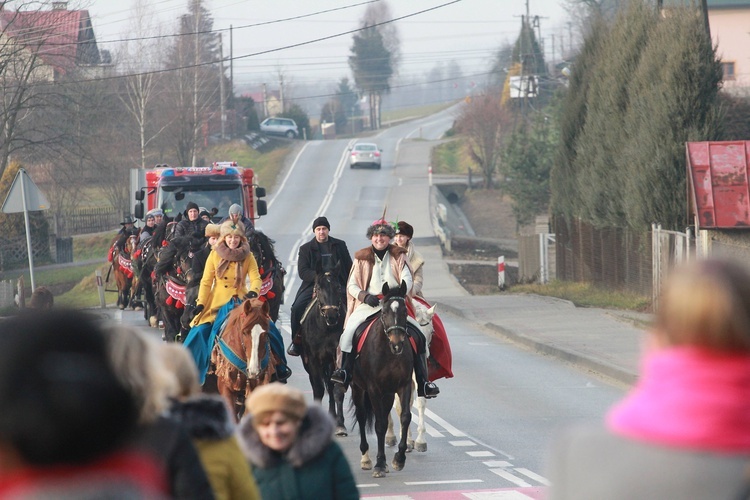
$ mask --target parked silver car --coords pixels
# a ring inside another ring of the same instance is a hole
[[[291,139],[298,137],[299,133],[297,125],[295,121],[289,118],[271,117],[264,120],[260,125],[261,132],[271,135],[281,135]]]
[[[349,161],[351,169],[361,166],[369,166],[380,169],[381,167],[381,155],[382,151],[375,143],[356,143],[350,150],[350,156]]]

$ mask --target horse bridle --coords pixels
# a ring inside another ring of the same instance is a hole
[[[390,332],[395,330],[399,331],[403,331],[404,334],[407,335],[407,331],[406,327],[401,325],[395,324],[391,326],[387,326],[383,318],[382,310],[385,310],[385,301],[381,310],[381,314],[379,318],[384,329],[384,334],[388,337]],[[405,297],[395,296],[388,300],[398,300],[405,303]]]
[[[331,311],[335,312],[335,317],[337,321],[339,317],[341,309],[340,305],[324,305],[318,300],[318,308],[320,316],[324,318],[328,326],[332,326],[332,324],[329,324],[329,318],[328,313]],[[314,295],[319,296],[320,286],[316,283],[314,287]],[[325,276],[330,277],[330,273],[325,273]]]

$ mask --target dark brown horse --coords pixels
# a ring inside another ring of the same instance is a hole
[[[260,294],[269,303],[270,309],[269,311],[271,319],[275,322],[278,320],[279,310],[283,302],[284,288],[284,276],[286,272],[281,263],[276,256],[274,245],[275,242],[261,231],[254,231],[249,239],[249,243],[257,264],[262,282]]]
[[[246,300],[231,311],[227,317],[225,328],[218,334],[211,356],[211,362],[214,366],[218,391],[229,404],[236,419],[240,418],[244,412],[246,399],[255,387],[269,383],[272,379],[278,361],[271,350],[268,331],[270,318],[268,301],[253,298]]]
[[[392,462],[393,470],[402,470],[405,463],[407,444],[407,434],[411,420],[413,352],[407,333],[406,285],[403,281],[400,287],[391,289],[385,283],[382,290],[383,297],[381,311],[377,314],[354,365],[352,385],[352,398],[360,431],[361,469],[366,470],[374,469],[368,453],[369,447],[365,433],[374,426],[377,437],[378,445],[373,477],[384,477],[388,471],[385,454],[385,436],[388,425],[388,416],[394,402],[394,395],[398,394],[403,406],[400,417],[401,429],[401,438]]]
[[[331,375],[335,369],[336,355],[340,337],[343,330],[346,309],[345,292],[338,279],[339,265],[337,264],[332,271],[324,272],[318,267],[313,292],[313,300],[310,307],[300,325],[303,348],[302,360],[312,386],[313,396],[316,401],[322,401],[324,394],[328,393],[329,412],[336,420],[336,435],[346,436],[347,432],[344,423],[343,406],[344,392],[341,386],[331,381]]]
[[[131,257],[137,243],[137,235],[130,235],[124,242],[122,247],[115,245],[113,252],[112,265],[112,269],[118,295],[116,303],[119,309],[124,310],[129,304],[134,274],[132,261]]]

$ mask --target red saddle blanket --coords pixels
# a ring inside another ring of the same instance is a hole
[[[430,352],[430,356],[428,360],[428,377],[431,382],[440,378],[453,378],[452,365],[452,354],[446,331],[444,326],[438,315],[435,313],[432,319],[434,331],[429,348]],[[426,300],[416,295],[412,300],[416,300],[427,307],[432,307]]]

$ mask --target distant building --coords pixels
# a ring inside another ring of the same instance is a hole
[[[256,104],[256,109],[260,120],[270,117],[281,115],[283,110],[281,99],[279,91],[265,91],[261,90],[259,91],[243,93],[241,97],[251,97]]]
[[[0,36],[3,40],[3,50],[7,52],[17,47],[23,47],[13,55],[21,57],[24,52],[29,58],[36,56],[40,60],[34,63],[36,78],[52,81],[57,81],[67,74],[74,71],[78,72],[83,71],[86,76],[99,76],[110,67],[111,59],[107,51],[99,52],[88,10],[67,10],[67,2],[52,2],[52,10],[22,11],[11,11],[0,8]]]

